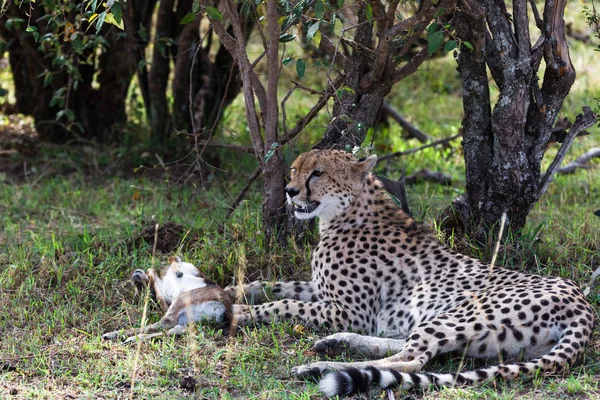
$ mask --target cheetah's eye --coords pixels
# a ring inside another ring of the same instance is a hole
[[[312,178],[312,176],[319,177],[323,175],[323,171],[319,170],[314,170],[311,175]]]

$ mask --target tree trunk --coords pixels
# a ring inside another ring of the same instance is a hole
[[[358,20],[359,25],[353,40],[362,47],[355,49],[350,57],[346,70],[345,86],[349,89],[342,90],[341,95],[335,99],[333,110],[333,118],[328,127],[322,140],[313,147],[316,148],[334,148],[343,149],[347,147],[352,148],[359,145],[363,142],[370,127],[374,126],[378,119],[385,96],[390,92],[393,83],[382,81],[378,84],[365,88],[361,88],[361,80],[367,73],[373,69],[373,55],[366,49],[373,49],[373,25],[367,20],[365,7],[361,7]]]
[[[469,42],[474,49],[461,48],[458,61],[463,87],[464,114],[463,121],[463,141],[466,169],[466,205],[457,205],[457,209],[466,210],[460,218],[466,230],[482,241],[490,230],[499,221],[502,214],[507,213],[509,228],[514,231],[520,230],[525,224],[528,213],[544,191],[540,182],[541,170],[540,164],[549,141],[559,110],[575,78],[575,72],[570,60],[565,38],[563,16],[566,0],[546,1],[543,21],[537,21],[544,34],[532,49],[530,42],[526,0],[514,1],[512,22],[502,1],[464,0],[455,18],[457,36],[464,42]],[[492,109],[486,65],[500,90],[499,99]],[[538,86],[538,71],[542,55],[545,59],[546,69],[541,90]]]
[[[30,19],[24,12],[31,13],[30,23],[37,28],[40,38],[47,33],[58,34],[47,30],[52,24],[36,23],[51,14],[41,2],[30,9],[21,9],[12,4],[0,20],[0,36],[11,43],[9,47],[10,63],[17,92],[17,109],[34,117],[36,129],[41,140],[62,144],[79,138],[107,141],[113,139],[113,125],[122,123],[126,120],[125,107],[127,91],[136,66],[135,60],[132,56],[134,43],[130,36],[119,35],[117,29],[107,24],[101,29],[100,34],[108,43],[104,48],[101,55],[94,49],[84,49],[81,54],[76,53],[69,42],[60,39],[60,50],[67,58],[71,57],[80,77],[79,81],[75,82],[74,75],[69,75],[63,65],[55,63],[56,50],[50,46],[34,41],[32,35],[24,32],[24,27],[6,29],[6,20],[13,18]],[[64,107],[50,106],[50,102],[60,88],[64,89]],[[57,113],[62,110],[69,110],[73,112],[75,124],[70,124],[64,116],[57,120]],[[48,72],[52,74],[52,81],[44,85],[44,78]],[[80,61],[92,59],[92,65]],[[74,14],[65,17],[74,20]]]
[[[212,42],[212,36],[208,37],[208,42],[205,46],[198,49],[200,38],[200,17],[195,22],[186,25],[179,38],[178,45],[179,54],[175,61],[175,77],[173,81],[173,96],[174,100],[173,113],[174,126],[178,130],[192,132],[190,116],[190,97],[191,97],[193,104],[192,111],[196,133],[203,139],[208,139],[215,124],[220,118],[227,107],[239,93],[241,89],[240,81],[235,77],[239,74],[239,69],[234,63],[232,56],[223,46],[219,46],[214,62],[210,60],[209,53]],[[190,96],[190,76],[192,77],[193,83],[191,88],[192,92]],[[251,32],[251,27],[247,27],[247,32]],[[190,75],[193,63],[195,67]]]
[[[149,75],[150,102],[151,108],[149,119],[151,130],[151,142],[152,146],[158,148],[163,146],[167,142],[170,135],[171,123],[171,116],[168,105],[166,92],[168,84],[170,69],[170,63],[172,54],[171,49],[170,40],[174,40],[174,9],[175,0],[161,0],[157,16],[156,28],[151,68]]]
[[[452,13],[455,7],[455,0],[441,0],[437,1],[423,0],[418,11],[412,17],[396,19],[399,1],[394,0],[385,3],[378,1],[358,3],[356,30],[353,40],[349,41],[353,49],[351,56],[344,60],[345,86],[335,100],[333,110],[333,118],[322,139],[314,148],[352,148],[361,144],[364,140],[370,128],[374,127],[379,119],[384,98],[388,95],[393,85],[416,71],[423,62],[430,57],[427,47],[416,47],[428,24],[432,21]],[[339,55],[334,46],[329,45],[331,56],[337,59]],[[441,35],[447,34],[442,30]]]

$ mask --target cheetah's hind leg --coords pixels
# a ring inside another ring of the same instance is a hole
[[[367,358],[376,359],[392,355],[400,352],[404,349],[405,340],[362,335],[348,332],[340,332],[328,336],[315,342],[313,349],[317,354],[322,355],[335,356],[345,352],[359,355]]]

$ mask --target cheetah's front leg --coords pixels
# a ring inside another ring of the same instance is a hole
[[[374,359],[381,358],[398,353],[403,350],[406,341],[403,339],[397,339],[362,335],[349,332],[338,332],[315,342],[313,350],[319,353],[326,354],[333,356],[345,351],[365,357]]]
[[[348,313],[334,303],[321,301],[319,302],[306,302],[287,299],[283,300],[245,308],[238,307],[234,308],[235,317],[238,325],[248,325],[254,323],[266,323],[274,321],[295,321],[314,328],[323,328],[337,330],[348,330],[350,319]]]
[[[259,281],[255,281],[248,284],[231,286],[226,287],[225,291],[237,302],[243,301],[250,304],[259,304],[269,299],[269,297],[276,299],[291,299],[309,302],[318,302],[322,297],[315,283],[310,281],[273,282]]]

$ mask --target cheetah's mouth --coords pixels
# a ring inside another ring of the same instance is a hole
[[[320,204],[320,202],[312,202],[308,203],[305,207],[303,207],[297,204],[294,204],[294,210],[292,210],[296,213],[303,214],[309,214],[313,212],[317,209]]]

